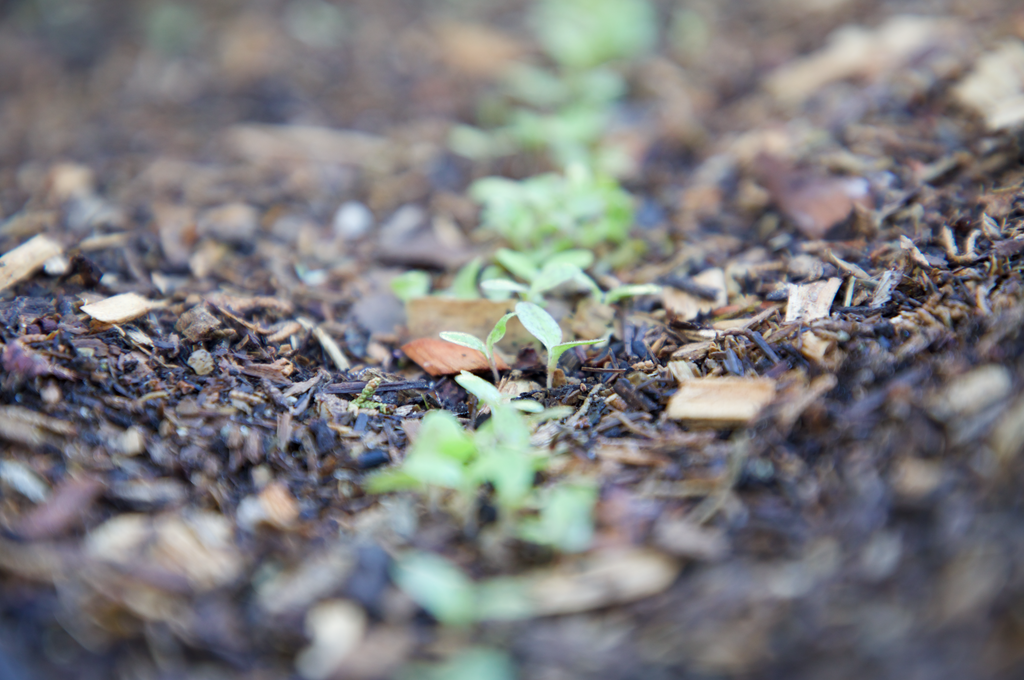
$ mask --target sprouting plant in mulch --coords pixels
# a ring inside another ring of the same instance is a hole
[[[471,334],[460,332],[441,332],[440,337],[445,340],[481,352],[486,358],[492,371],[495,383],[499,381],[500,377],[494,352],[494,345],[505,336],[507,324],[510,319],[515,316],[515,312],[510,312],[499,319],[484,341]]]
[[[603,339],[594,339],[563,342],[563,332],[559,325],[550,314],[535,304],[528,302],[521,302],[516,305],[516,313],[524,328],[540,341],[547,350],[547,388],[552,389],[553,377],[559,359],[564,352],[574,347],[599,343]]]
[[[546,466],[550,455],[535,448],[529,441],[537,424],[547,420],[561,418],[568,414],[565,408],[546,409],[538,402],[527,399],[508,399],[492,384],[470,373],[464,372],[455,380],[489,410],[491,416],[475,430],[466,430],[454,415],[446,411],[432,411],[425,416],[417,436],[400,467],[377,474],[368,480],[366,488],[372,493],[409,489],[430,493],[434,490],[446,490],[454,493],[455,506],[471,526],[478,499],[485,486],[491,487],[500,522],[512,535],[567,551],[586,550],[592,528],[592,508],[597,496],[554,490],[540,491],[534,488],[535,474]]]
[[[597,174],[583,164],[574,164],[563,174],[545,174],[518,181],[500,177],[489,177],[477,181],[470,187],[470,196],[483,206],[481,227],[504,237],[516,250],[524,252],[537,251],[556,252],[573,248],[593,249],[603,245],[621,245],[627,240],[633,219],[634,199],[611,177]]]
[[[652,6],[645,0],[539,0],[530,7],[527,22],[553,68],[519,62],[508,69],[500,92],[480,103],[479,118],[484,127],[458,126],[453,130],[450,142],[453,149],[467,157],[482,158],[506,155],[521,149],[544,151],[561,168],[579,162],[611,172],[622,165],[621,153],[600,142],[613,117],[615,104],[626,94],[626,82],[616,65],[635,59],[651,49],[657,37],[657,24]]]

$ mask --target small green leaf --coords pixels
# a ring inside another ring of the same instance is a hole
[[[485,354],[489,357],[493,356],[493,346],[505,336],[507,324],[512,317],[516,316],[516,312],[509,312],[498,320],[486,339],[486,349]]]
[[[593,509],[597,499],[597,491],[593,486],[562,484],[549,490],[544,499],[539,518],[531,523],[525,523],[521,531],[523,538],[536,543],[551,545],[564,552],[579,552],[589,548],[593,537]]]
[[[438,334],[443,340],[478,351],[486,355],[488,354],[486,345],[476,337],[470,334],[459,332],[450,332],[446,331]]]
[[[491,279],[481,282],[480,287],[487,293],[503,292],[524,293],[528,291],[528,287],[522,284],[506,279]]]
[[[476,585],[458,567],[441,557],[430,553],[414,553],[405,555],[395,562],[391,570],[395,584],[421,606],[442,623],[454,625],[465,625],[471,623],[476,615]]]
[[[538,339],[549,351],[560,343],[562,339],[562,330],[551,315],[535,304],[528,302],[521,302],[516,305],[516,312],[519,319],[528,332]]]
[[[450,286],[447,291],[447,295],[460,299],[475,299],[480,297],[477,288],[477,283],[483,264],[482,259],[478,257],[473,259],[461,268],[453,278]]]
[[[502,248],[495,253],[495,259],[498,263],[515,276],[528,282],[532,282],[539,272],[532,258],[522,253],[508,249]]]
[[[529,291],[531,296],[538,296],[563,284],[578,277],[585,277],[581,269],[573,264],[563,262],[547,263],[541,271],[532,282]]]
[[[479,377],[467,371],[462,371],[460,375],[455,377],[455,381],[461,386],[476,397],[482,402],[493,407],[500,405],[503,400],[503,396],[494,385]]]
[[[611,304],[621,299],[643,295],[656,295],[662,292],[662,287],[655,284],[632,284],[620,286],[606,293],[605,296],[605,304]]]
[[[558,360],[563,353],[569,349],[576,346],[596,344],[602,342],[602,339],[593,339],[591,340],[583,340],[561,343],[552,348],[549,348],[549,367],[554,368],[557,364]]]
[[[545,265],[549,265],[555,263],[565,263],[572,264],[583,270],[589,269],[593,265],[595,258],[593,252],[587,250],[577,249],[562,251],[554,254],[545,261]]]
[[[411,299],[418,297],[423,297],[429,293],[431,282],[430,275],[423,271],[415,270],[411,270],[392,279],[391,284],[392,291],[402,302],[407,302]]]
[[[509,402],[510,406],[520,411],[533,414],[543,413],[544,409],[543,405],[534,400],[528,399],[514,399]]]

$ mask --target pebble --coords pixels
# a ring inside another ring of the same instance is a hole
[[[222,205],[206,210],[200,214],[197,220],[197,230],[200,235],[210,236],[223,241],[238,244],[245,244],[250,242],[255,238],[259,224],[259,215],[257,209],[247,203],[236,202]]]
[[[372,212],[363,203],[356,201],[348,201],[340,206],[333,217],[333,230],[335,235],[345,240],[354,240],[363,236],[369,232],[373,225],[374,220]]]

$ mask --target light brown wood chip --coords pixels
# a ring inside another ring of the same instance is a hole
[[[124,293],[93,303],[81,306],[81,311],[96,320],[101,322],[113,324],[125,323],[135,319],[153,310],[165,306],[166,302],[149,300],[135,293]]]
[[[0,257],[0,291],[28,278],[48,260],[63,253],[63,248],[58,242],[44,235],[39,234]]]
[[[755,418],[765,406],[771,402],[775,394],[775,382],[766,378],[727,378],[696,379],[685,381],[669,402],[667,412],[669,418],[686,421],[692,426],[703,426],[717,428],[741,426]]]
[[[785,322],[808,321],[827,317],[834,299],[842,283],[841,279],[833,277],[825,281],[818,281],[806,284],[791,286],[789,290]]]

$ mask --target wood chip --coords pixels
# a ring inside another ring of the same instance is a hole
[[[341,669],[348,656],[358,648],[365,635],[367,627],[367,616],[362,607],[349,600],[329,600],[319,604],[307,613],[305,622],[306,632],[313,639],[312,644],[299,652],[295,662],[299,675],[308,680],[326,680],[336,675]]]
[[[146,314],[153,310],[164,307],[166,303],[162,301],[153,301],[134,293],[125,293],[110,297],[104,300],[82,306],[81,311],[96,320],[104,323],[115,324],[126,323]]]
[[[62,420],[43,415],[22,407],[14,406],[1,406],[0,411],[0,438],[34,447],[47,443],[51,443],[53,439],[50,433],[66,436],[74,436],[77,432],[75,426]]]
[[[662,300],[665,308],[680,320],[688,321],[725,305],[728,300],[726,286],[726,277],[723,269],[715,267],[708,269],[693,277],[693,282],[710,291],[714,291],[716,295],[714,299],[706,299],[668,285],[662,288]]]
[[[834,299],[842,283],[841,279],[833,277],[825,281],[817,281],[812,283],[790,286],[785,319],[785,323],[804,322],[827,317]]]
[[[226,135],[227,145],[239,156],[247,160],[258,163],[305,162],[331,163],[346,165],[361,165],[381,156],[390,146],[386,139],[365,133],[314,126],[242,124],[228,128]]]
[[[560,615],[587,611],[638,600],[662,592],[674,581],[680,570],[680,564],[674,559],[660,552],[642,548],[631,548],[601,552],[563,563],[556,568],[522,576],[534,616]]]
[[[105,487],[103,483],[96,478],[87,477],[80,479],[66,479],[57,486],[48,500],[23,516],[14,528],[15,533],[23,539],[32,540],[48,539],[60,536],[82,524],[88,516],[89,510],[102,493]]]
[[[236,520],[240,527],[248,531],[253,531],[261,525],[266,525],[277,529],[284,530],[291,528],[299,517],[299,510],[298,505],[285,484],[278,482],[271,482],[259,494],[244,498],[239,504],[236,515]]]
[[[406,305],[407,327],[411,338],[437,338],[439,333],[445,331],[469,333],[479,338],[486,338],[497,321],[505,314],[514,310],[514,301],[494,301],[483,299],[458,299],[429,296],[410,300]],[[525,346],[539,346],[536,340],[525,329],[516,317],[507,322],[506,336],[496,345],[501,349],[511,354],[516,354]]]
[[[672,419],[686,421],[688,425],[721,428],[742,426],[748,423],[758,415],[765,406],[771,402],[775,394],[775,382],[766,378],[704,378],[685,381],[669,402],[666,415]]]
[[[974,70],[951,90],[962,105],[972,109],[983,116],[990,130],[1008,129],[1024,124],[1024,41],[1010,39],[997,49],[982,56],[976,64]]]
[[[445,341],[439,338],[421,338],[405,344],[400,348],[410,359],[432,376],[449,375],[457,374],[464,370],[474,372],[489,370],[490,366],[485,356],[481,352]],[[500,356],[496,355],[496,363],[499,370],[506,370],[510,367]]]
[[[0,257],[0,292],[30,277],[50,259],[63,254],[63,248],[58,242],[44,235],[37,235],[29,240]]]
[[[299,318],[298,321],[304,328],[312,332],[313,336],[317,339],[338,370],[343,372],[350,369],[351,365],[334,339],[320,326],[305,318]]]

